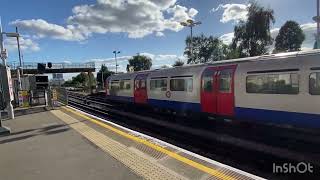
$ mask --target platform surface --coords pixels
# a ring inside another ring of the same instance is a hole
[[[0,179],[10,180],[23,179],[37,180],[44,179],[67,179],[69,180],[96,179],[191,179],[211,180],[216,179],[224,179],[228,180],[239,179],[263,179],[258,177],[216,162],[210,162],[176,148],[157,142],[125,129],[82,113],[70,108],[63,107],[58,110],[49,111],[20,116],[13,120],[4,121],[4,125],[10,127],[12,131],[12,135],[0,137]]]
[[[12,134],[9,136],[0,137],[0,180],[55,180],[59,179],[72,180],[95,180],[106,179],[110,180],[127,179],[142,179],[111,156],[105,153],[59,119],[50,111],[20,116],[13,120],[4,121],[4,124],[12,129]]]

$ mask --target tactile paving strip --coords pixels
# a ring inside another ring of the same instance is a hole
[[[140,156],[129,149],[125,146],[118,142],[117,142],[101,133],[93,129],[85,124],[70,116],[60,111],[50,111],[55,115],[83,136],[85,137],[99,147],[104,151],[109,154],[122,163],[134,172],[145,179],[155,180],[156,179],[163,180],[186,179],[179,175],[167,170],[163,167],[145,158]]]

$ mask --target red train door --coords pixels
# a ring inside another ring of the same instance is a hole
[[[201,104],[202,112],[205,112],[219,115],[230,116],[234,115],[234,77],[234,73],[236,68],[235,64],[230,66],[213,67],[209,67],[202,73],[201,88]]]
[[[147,94],[147,74],[138,74],[135,79],[134,82],[134,101],[135,103],[146,104],[147,102],[148,97]]]
[[[217,110],[217,114],[227,116],[233,116],[234,114],[235,103],[234,86],[234,75],[236,67],[236,65],[231,65],[227,66],[223,66],[219,67],[219,70],[216,77],[217,81],[217,105],[218,103]]]
[[[217,96],[216,91],[217,87],[216,78],[217,68],[215,67],[207,67],[209,68],[205,69],[202,75],[201,80],[201,104],[202,112],[205,112],[215,114],[217,113]]]

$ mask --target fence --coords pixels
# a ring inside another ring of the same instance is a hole
[[[53,97],[52,99],[58,101],[63,105],[68,105],[68,96],[67,89],[65,88],[55,88],[54,90],[53,88],[53,92],[52,94],[57,97]]]

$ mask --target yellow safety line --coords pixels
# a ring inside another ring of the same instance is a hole
[[[110,130],[120,135],[132,140],[143,144],[149,147],[165,154],[175,159],[191,166],[206,173],[224,180],[235,180],[235,178],[224,174],[219,171],[201,164],[191,160],[176,153],[168,150],[158,145],[152,143],[146,140],[129,134],[125,132],[106,124],[98,120],[92,118],[88,116],[73,110],[69,108],[63,107],[66,110],[75,114],[92,122]]]

